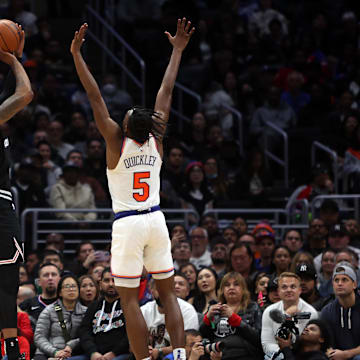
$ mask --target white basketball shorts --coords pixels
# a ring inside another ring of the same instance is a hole
[[[114,280],[116,286],[134,288],[139,286],[142,272],[144,266],[149,273],[151,273],[154,279],[164,279],[170,277],[174,274],[174,269],[171,251],[171,242],[163,213],[159,210],[151,213],[124,217],[114,221],[112,230],[111,261],[111,269]]]

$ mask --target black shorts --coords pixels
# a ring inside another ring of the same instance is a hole
[[[0,212],[0,265],[12,264],[24,261],[24,251],[23,244],[20,237],[20,228],[19,224],[18,219],[14,210],[10,208],[8,209],[1,209]]]

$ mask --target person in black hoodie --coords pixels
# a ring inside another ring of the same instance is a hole
[[[103,270],[100,282],[100,288],[102,295],[100,299],[95,301],[89,305],[79,329],[80,335],[80,342],[85,354],[84,359],[88,359],[95,360],[99,359],[104,360],[116,360],[127,359],[129,356],[129,344],[125,326],[125,318],[121,308],[119,296],[116,290],[113,278],[112,279],[110,267]]]
[[[314,319],[309,321],[304,330],[300,336],[298,341],[294,344],[294,348],[292,350],[291,333],[288,339],[284,339],[277,337],[277,341],[285,360],[327,360],[326,352],[328,351],[331,341],[331,336],[328,328],[325,322],[318,319]]]
[[[357,277],[353,267],[347,261],[342,261],[337,264],[333,272],[332,280],[334,292],[337,298],[330,303],[321,311],[321,319],[327,322],[330,327],[332,333],[334,349],[329,353],[329,357],[333,360],[349,359],[356,360],[360,360],[360,298],[355,291],[357,287]]]

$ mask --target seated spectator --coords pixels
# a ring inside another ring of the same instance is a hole
[[[350,236],[350,246],[360,248],[360,226],[359,222],[355,219],[349,219],[345,221],[345,225],[346,229]]]
[[[179,272],[176,272],[174,276],[174,290],[177,297],[181,299],[186,301],[189,295],[190,291],[190,287],[187,279],[185,275]]]
[[[229,260],[230,265],[229,267],[229,271],[234,271],[239,273],[246,279],[248,288],[251,293],[253,293],[255,280],[258,273],[255,267],[255,263],[254,259],[253,254],[249,246],[239,243],[230,249]]]
[[[329,229],[340,222],[341,221],[340,216],[340,212],[338,204],[333,200],[329,199],[325,199],[322,203],[320,207],[319,218],[324,221],[325,226]]]
[[[345,248],[341,250],[335,255],[335,264],[337,264],[341,262],[346,261],[353,266],[354,269],[358,279],[358,286],[360,286],[360,274],[359,270],[358,265],[359,258],[355,252],[348,248]]]
[[[64,234],[52,232],[54,233],[49,233],[46,237],[45,249],[50,249],[50,245],[54,250],[60,251],[58,252],[62,253],[64,249],[64,236],[62,235]]]
[[[17,322],[18,336],[17,336],[19,347],[20,354],[25,355],[25,360],[31,360],[30,351],[30,347],[33,343],[34,333],[30,321],[29,317],[27,313],[23,311],[18,307],[17,310]],[[5,355],[5,343],[3,337],[1,340],[1,353],[3,359],[7,359],[7,355]]]
[[[224,240],[220,238],[212,247],[211,253],[212,265],[211,267],[216,271],[218,278],[219,279],[223,279],[221,278],[225,275],[228,264],[227,263],[227,248],[225,240]]]
[[[51,206],[57,209],[72,209],[77,208],[94,209],[96,208],[93,194],[90,187],[86,184],[81,184],[79,180],[79,167],[72,162],[68,162],[63,167],[63,176],[51,189],[49,202]],[[79,221],[77,225],[81,228],[85,228],[89,225],[80,221],[83,220],[95,220],[97,217],[96,213],[88,212],[90,213],[82,213],[60,212],[55,215],[59,219]]]
[[[187,236],[187,232],[185,226],[180,224],[177,224],[172,228],[170,232],[171,236],[172,249],[177,244],[181,242],[185,242],[188,240]]]
[[[93,360],[106,358],[118,360],[124,359],[128,359],[129,355],[129,344],[126,332],[125,324],[125,320],[121,306],[119,297],[111,273],[110,268],[107,268],[103,271],[100,283],[101,298],[92,302],[89,306],[81,323],[79,331],[80,335],[80,343],[85,355],[80,358],[84,360]]]
[[[260,254],[258,253],[257,248],[256,240],[254,236],[250,234],[244,234],[240,236],[236,244],[241,244],[249,246],[254,255],[254,259],[256,259],[260,258]]]
[[[355,271],[349,263],[345,262],[338,263],[334,270],[332,279],[334,292],[336,299],[329,303],[321,312],[321,319],[328,323],[333,340],[333,348],[328,354],[330,358],[339,359],[349,359],[358,360],[360,357],[360,339],[359,335],[360,313],[360,300],[355,291],[357,287],[357,279]]]
[[[255,282],[255,290],[253,294],[251,294],[253,299],[256,300],[261,310],[263,310],[264,306],[267,301],[268,289],[268,284],[270,279],[269,275],[263,272],[257,275]]]
[[[332,339],[327,323],[319,319],[315,319],[309,321],[301,334],[295,347],[292,346],[292,341],[290,337],[286,340],[278,337],[276,338],[281,351],[283,355],[284,360],[301,360],[305,359],[310,360],[327,360]]]
[[[64,265],[63,258],[60,252],[56,250],[49,249],[45,249],[43,253],[43,257],[42,264],[49,263],[53,264],[59,268],[61,272],[64,270]]]
[[[197,212],[200,217],[206,209],[211,209],[213,206],[213,197],[209,190],[208,190],[204,172],[202,163],[195,161],[189,164],[186,169],[186,179],[185,183],[182,188],[181,192],[181,196],[186,203],[184,208],[190,208]]]
[[[314,307],[318,312],[322,309],[324,305],[324,298],[320,294],[317,289],[316,284],[317,278],[317,274],[314,266],[309,264],[304,263],[298,265],[295,272],[300,278],[301,294],[301,298]]]
[[[271,264],[270,273],[272,273],[276,276],[280,275],[284,272],[289,271],[290,266],[291,262],[291,254],[289,248],[284,245],[280,245],[276,246],[272,254],[271,259]]]
[[[199,269],[204,266],[209,266],[212,264],[210,251],[207,249],[209,241],[207,231],[202,227],[197,227],[192,230],[190,234],[192,252],[192,256],[189,261],[194,264],[198,270]]]
[[[325,298],[333,294],[332,280],[332,276],[335,265],[335,257],[336,253],[331,249],[327,249],[322,252],[321,266],[320,271],[318,275],[319,287],[319,292],[321,296]]]
[[[188,281],[190,288],[190,292],[188,298],[188,299],[195,296],[196,292],[197,274],[197,268],[191,263],[187,263],[189,264],[184,264],[184,265],[180,267],[179,271],[185,275]]]
[[[327,244],[327,240],[328,230],[323,220],[318,218],[314,218],[310,223],[309,229],[307,234],[306,243],[303,250],[310,252],[314,256],[319,255],[322,251],[326,249]]]
[[[303,240],[301,232],[298,230],[293,229],[286,231],[286,232],[283,238],[282,244],[286,246],[290,251],[291,257],[292,257],[303,248]]]
[[[296,269],[297,266],[302,263],[306,263],[308,264],[315,265],[313,256],[310,253],[306,252],[298,252],[292,259],[292,261],[290,267],[290,272],[291,272],[295,273]]]
[[[19,286],[19,288],[17,296],[17,305],[19,305],[26,300],[32,298],[36,295],[34,290],[33,290],[26,286]]]
[[[201,314],[205,314],[208,310],[209,306],[212,301],[217,301],[217,275],[214,269],[208,267],[204,267],[198,272],[197,281],[196,285],[197,291],[194,297],[189,299],[188,302],[193,305],[196,311]]]
[[[184,241],[177,243],[173,248],[172,252],[174,263],[174,267],[177,271],[183,265],[189,263],[189,262],[191,255],[191,245],[188,241]]]
[[[71,272],[77,276],[85,275],[88,271],[90,267],[95,261],[95,249],[93,244],[89,241],[83,241],[77,246],[76,251],[76,257],[72,263],[68,264],[68,268]]]
[[[239,274],[235,272],[230,272],[225,275],[221,282],[219,290],[219,303],[211,305],[204,317],[203,323],[199,329],[203,337],[207,338],[212,342],[220,341],[226,345],[222,351],[224,359],[263,359],[260,337],[261,321],[262,314],[256,302],[252,302],[250,292],[248,291],[245,279]]]
[[[149,287],[152,293],[154,300],[146,303],[146,304],[140,307],[145,320],[147,328],[148,328],[150,337],[150,354],[152,358],[156,358],[172,353],[173,349],[170,343],[170,338],[166,326],[164,310],[160,301],[159,296],[154,279],[151,279],[149,283]],[[177,297],[184,323],[184,330],[193,329],[199,329],[199,324],[197,315],[193,306],[187,302]]]
[[[69,151],[74,150],[74,146],[63,141],[64,130],[64,126],[62,122],[58,120],[54,120],[49,124],[48,131],[48,142],[50,143],[51,147],[55,149],[64,161]]]
[[[71,275],[66,275],[60,279],[57,290],[57,294],[58,300],[44,309],[40,315],[36,325],[34,339],[37,349],[35,353],[34,360],[44,360],[50,357],[61,358],[66,358],[76,354],[75,349],[79,344],[78,329],[85,314],[87,308],[79,303],[79,284],[77,279]]]
[[[232,246],[235,244],[239,236],[238,231],[232,226],[227,226],[223,231],[222,236],[225,241],[227,245],[232,244]]]
[[[270,271],[270,267],[272,258],[271,257],[275,247],[275,236],[274,232],[266,229],[261,230],[256,232],[255,236],[257,249],[260,255],[260,258],[256,260],[256,269],[259,271],[263,271],[269,273]]]
[[[202,216],[200,220],[200,226],[206,230],[207,232],[210,245],[215,241],[217,240],[217,238],[221,236],[221,231],[220,231],[218,222],[215,216],[211,214],[207,214],[207,215]]]
[[[272,275],[269,280],[267,286],[267,293],[268,295],[265,301],[264,307],[262,309],[263,311],[269,306],[280,301],[281,300],[279,295],[278,286],[278,277],[276,277],[273,275]]]
[[[246,222],[244,218],[240,217],[236,217],[233,222],[232,226],[238,231],[239,237],[247,233],[248,227]]]
[[[318,317],[317,311],[310,305],[300,298],[301,291],[300,282],[300,278],[295,273],[285,272],[280,275],[278,279],[279,294],[281,301],[271,305],[265,309],[262,319],[262,324],[261,339],[263,350],[266,356],[271,359],[274,354],[280,351],[280,350],[275,337],[280,324],[272,320],[270,313],[271,310],[278,310],[283,314],[285,313],[292,316],[298,312],[311,312],[311,319],[317,319]],[[296,325],[296,326],[301,334],[309,320],[302,320],[300,319]]]
[[[79,278],[79,287],[80,289],[79,300],[81,304],[87,307],[95,300],[99,299],[99,290],[97,282],[92,276],[88,275],[84,275]]]
[[[20,309],[27,312],[34,328],[41,312],[42,312],[47,305],[54,303],[57,299],[57,290],[58,284],[60,280],[60,269],[53,264],[49,263],[43,263],[39,269],[39,275],[38,284],[41,289],[41,293],[37,296],[33,297],[26,300],[19,305]]]
[[[19,265],[19,284],[22,285],[24,283],[29,281],[30,279],[30,278],[27,272],[27,268],[26,268],[25,264],[21,263]]]
[[[64,140],[72,145],[77,149],[84,151],[86,144],[86,138],[88,122],[87,121],[86,114],[81,111],[76,110],[71,114],[70,118],[70,122],[67,127],[64,134]]]
[[[306,199],[310,201],[318,195],[328,195],[334,193],[334,185],[332,180],[329,174],[329,169],[323,164],[318,163],[313,167],[312,172],[312,178],[310,183],[305,189],[301,191],[296,200]]]
[[[101,265],[97,265],[95,266],[91,266],[89,269],[88,274],[95,280],[98,285],[101,279],[102,273],[104,271],[105,267],[106,266]]]

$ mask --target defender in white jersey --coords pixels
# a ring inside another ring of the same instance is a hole
[[[115,216],[112,235],[112,260],[111,265],[116,287],[120,295],[122,308],[125,316],[127,332],[131,347],[137,359],[149,358],[148,341],[148,330],[138,304],[138,288],[143,266],[153,275],[166,316],[166,328],[170,336],[175,359],[185,359],[185,341],[183,320],[174,290],[173,276],[174,270],[172,261],[170,240],[164,216],[159,207],[160,175],[163,153],[162,141],[166,130],[171,104],[173,89],[177,75],[183,50],[185,49],[195,29],[184,19],[178,19],[176,36],[172,37],[169,32],[164,32],[173,48],[170,60],[156,98],[156,102],[153,110],[136,107],[128,111],[123,121],[122,128],[111,119],[97,84],[83,59],[80,51],[88,24],[82,25],[79,31],[75,33],[71,48],[77,72],[89,98],[97,126],[106,142],[107,175]]]

